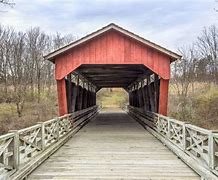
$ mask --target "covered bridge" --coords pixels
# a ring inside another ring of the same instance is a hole
[[[167,113],[168,90],[170,75],[170,64],[181,57],[181,56],[169,50],[143,38],[114,24],[109,24],[109,25],[80,39],[49,54],[45,58],[55,63],[55,77],[57,81],[59,111],[61,115],[87,108],[96,104],[96,92],[102,88],[109,87],[111,88],[116,87],[124,88],[129,93],[129,105],[166,115]]]
[[[55,63],[55,75],[57,82],[59,108],[60,116],[24,129],[13,131],[0,137],[0,179],[5,178],[15,180],[26,178],[30,180],[62,179],[117,179],[151,179],[210,180],[218,180],[218,131],[207,130],[188,123],[164,116],[167,112],[168,90],[170,75],[170,63],[182,57],[181,56],[134,34],[114,24],[111,24],[85,37],[47,55],[45,58]],[[117,87],[124,88],[129,94],[129,106],[121,110],[112,111],[101,109],[96,104],[96,93],[103,87]]]

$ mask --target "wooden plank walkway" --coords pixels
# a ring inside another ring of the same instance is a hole
[[[102,112],[80,131],[62,147],[39,167],[27,178],[33,180],[37,179],[41,180],[52,179],[64,180],[69,179],[136,179],[148,179],[152,180],[161,179],[176,179],[189,180],[200,179],[200,177],[178,158],[166,147],[124,112],[118,112],[114,113],[108,112]]]

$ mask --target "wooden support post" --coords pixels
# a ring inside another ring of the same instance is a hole
[[[68,113],[67,103],[66,90],[66,85],[64,77],[63,79],[59,80],[57,80],[57,85],[58,99],[59,111],[59,115],[61,116]]]
[[[68,113],[71,113],[72,111],[72,86],[71,79],[71,75],[70,73],[67,77],[66,83],[66,87],[67,95],[66,93],[67,97],[67,101]]]
[[[166,80],[162,78],[160,80],[160,86],[159,101],[159,113],[163,115],[167,116],[167,112],[168,100],[168,92],[169,80]]]
[[[89,106],[93,106],[94,104],[94,94],[91,90],[91,105]]]
[[[87,91],[88,90],[84,89],[83,94],[83,102],[82,109],[86,109],[87,107]]]
[[[154,83],[154,98],[155,112],[158,112],[158,107],[159,93],[159,79],[158,75],[155,74]]]
[[[75,83],[72,83],[72,92],[71,96],[72,96],[71,100],[72,100],[71,105],[72,107],[71,106],[72,112],[75,112],[76,101],[77,93],[77,88]]]
[[[78,88],[77,102],[76,100],[77,104],[76,102],[77,106],[77,110],[82,110],[82,105],[83,93],[83,89],[80,85]]]
[[[96,96],[96,92],[94,92],[94,105],[96,105],[96,99],[97,101]]]
[[[87,108],[90,107],[90,84],[88,83],[87,97]]]
[[[154,98],[153,94],[152,93],[152,84],[150,82],[150,76],[147,80],[148,84],[147,83],[148,97],[149,98],[148,101],[149,99],[150,109],[149,110],[154,112],[155,111]]]
[[[144,106],[144,110],[147,111],[149,110],[149,100],[147,96],[148,95],[147,90],[147,85],[145,85],[142,89],[142,93],[144,104],[143,102]]]
[[[76,88],[75,101],[75,111],[78,111],[78,104],[79,92],[80,88],[79,90],[79,82],[80,78],[78,74],[77,79]]]
[[[133,101],[133,106],[136,107],[136,95],[135,97],[136,91],[134,89],[132,93],[133,99],[132,103]]]
[[[133,106],[132,103],[132,92],[130,91],[128,92],[129,96],[129,105],[132,106]]]
[[[142,88],[141,86],[138,90],[138,95],[139,107],[142,108],[144,104],[142,92]]]

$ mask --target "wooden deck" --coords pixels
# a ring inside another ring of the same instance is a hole
[[[57,179],[61,180],[70,179],[149,179],[153,180],[158,179],[185,179],[189,180],[200,179],[200,177],[178,158],[166,147],[124,112],[118,112],[114,113],[108,112],[102,112],[81,130],[71,139],[32,173],[27,179]]]

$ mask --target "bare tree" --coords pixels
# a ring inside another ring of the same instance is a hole
[[[38,28],[33,28],[28,31],[27,34],[27,45],[29,60],[29,69],[31,74],[30,75],[30,81],[32,92],[34,89],[33,85],[34,81],[34,74],[37,84],[38,102],[40,101],[41,90],[42,80],[42,70],[43,70],[45,66],[45,62],[43,59],[43,54],[46,50],[47,47],[48,49],[49,38],[46,34],[40,31],[40,28],[36,27]]]
[[[11,43],[10,51],[10,60],[8,61],[9,65],[9,71],[11,78],[11,84],[13,87],[13,92],[11,93],[13,102],[15,103],[17,110],[18,116],[21,117],[24,106],[24,105],[26,94],[27,85],[28,85],[27,81],[25,80],[28,76],[28,72],[26,66],[26,60],[27,60],[24,53],[25,43],[25,34],[20,32],[16,33],[14,33],[13,36]]]
[[[53,44],[52,46],[54,50],[59,48],[67,44],[68,44],[73,41],[77,39],[73,36],[71,35],[73,34],[68,34],[64,36],[63,37],[60,33],[56,32],[56,33],[53,37]]]
[[[5,28],[2,26],[0,26],[0,80],[4,85],[4,93],[7,94],[8,84],[8,79],[10,78],[9,71],[8,62],[9,64],[10,57],[11,51],[10,53],[11,42],[13,38],[14,32],[14,30],[10,28]]]
[[[210,76],[210,80],[216,83],[217,85],[218,81],[218,30],[216,26],[214,25],[213,25],[208,28],[205,27],[202,32],[201,36],[199,36],[196,44],[197,44],[202,60],[203,59],[208,62],[207,70],[209,71]]]
[[[0,0],[0,4],[8,5],[12,7],[16,4],[12,1],[10,0]]]
[[[175,90],[176,96],[175,96],[179,103],[178,104],[176,110],[177,114],[177,118],[184,120],[187,119],[191,118],[192,114],[192,103],[190,98],[189,95],[190,90],[194,90],[194,84],[196,80],[196,73],[195,73],[198,60],[197,52],[194,45],[190,46],[192,47],[188,47],[180,48],[179,51],[183,58],[179,61],[174,62],[173,67],[171,83],[172,87]]]
[[[21,117],[23,111],[24,105],[27,100],[35,100],[35,96],[38,102],[40,101],[42,91],[46,92],[45,88],[49,93],[52,83],[54,83],[54,66],[51,62],[43,60],[43,54],[60,47],[73,40],[73,36],[71,35],[62,36],[62,35],[58,33],[55,35],[48,35],[41,31],[39,27],[32,28],[25,32],[17,32],[9,27],[5,27],[0,25],[0,93],[0,102],[14,103],[16,105],[17,111],[18,116]],[[31,94],[32,99],[29,98],[29,94]]]
[[[182,59],[179,61],[174,62],[173,66],[173,70],[172,75],[173,75],[172,80],[173,86],[177,93],[177,94],[183,98],[187,97],[190,86],[193,85],[195,80],[196,80],[196,76],[195,72],[197,63],[198,62],[197,53],[193,44],[191,47],[187,48],[180,48],[179,51],[182,56]]]

